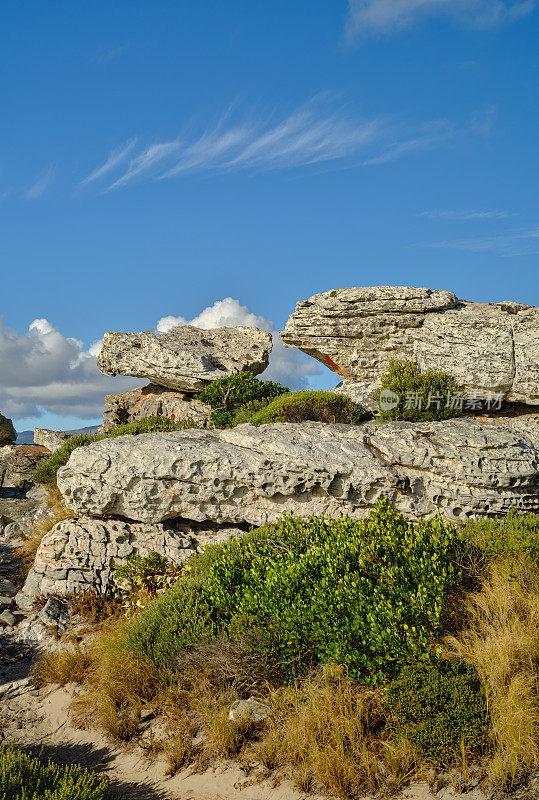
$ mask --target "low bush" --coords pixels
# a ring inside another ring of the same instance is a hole
[[[256,425],[279,422],[298,423],[308,421],[315,421],[327,423],[335,423],[356,424],[364,418],[364,414],[350,398],[344,395],[325,391],[300,391],[295,393],[285,394],[259,409],[247,408],[241,409],[234,418],[234,425],[243,422],[249,422]]]
[[[462,398],[462,390],[449,374],[433,370],[422,372],[414,361],[393,359],[389,361],[387,370],[381,377],[381,385],[374,397],[378,408],[378,418],[382,420],[399,420],[422,421],[439,420],[463,415],[462,402],[459,403],[458,398]],[[387,399],[393,399],[394,405],[389,404]],[[393,393],[388,398],[387,392]]]
[[[485,692],[474,667],[455,659],[426,664],[405,665],[399,677],[390,684],[387,694],[387,705],[390,716],[389,731],[398,737],[407,739],[416,751],[419,761],[450,766],[456,762],[462,762],[463,754],[477,758],[489,749],[489,719]]]
[[[513,512],[502,518],[491,519],[483,518],[468,521],[459,527],[459,535],[463,541],[479,550],[486,562],[501,560],[514,565],[519,562],[528,562],[539,568],[539,515],[530,513],[524,514]]]
[[[211,419],[215,428],[225,428],[233,424],[234,416],[242,407],[247,406],[251,410],[258,408],[279,396],[290,392],[289,388],[272,381],[259,380],[251,373],[246,370],[212,382],[196,397],[212,407]]]
[[[112,795],[109,791],[107,781],[86,771],[75,765],[65,766],[58,766],[40,757],[34,757],[9,745],[0,744],[0,800],[72,800],[112,800]]]
[[[40,463],[34,474],[33,479],[36,483],[55,484],[58,469],[66,464],[71,454],[76,448],[86,446],[100,440],[126,435],[135,435],[152,432],[162,432],[187,429],[195,427],[195,423],[189,420],[177,423],[167,417],[148,417],[135,422],[125,424],[103,434],[79,434],[69,438],[59,449],[52,453],[48,459]]]

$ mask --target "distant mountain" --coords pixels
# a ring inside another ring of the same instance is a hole
[[[18,444],[34,444],[34,430],[18,432],[16,442]],[[78,429],[66,431],[71,434],[95,433],[99,431],[99,426],[89,426]]]

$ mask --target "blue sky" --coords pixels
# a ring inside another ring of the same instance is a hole
[[[138,384],[130,379],[105,379],[95,371],[96,344],[106,330],[165,330],[165,316],[209,325],[263,318],[265,325],[280,330],[299,299],[336,287],[389,284],[447,288],[472,301],[513,299],[539,305],[538,133],[539,11],[531,0],[372,0],[220,1],[49,3],[5,0],[0,9],[2,124],[0,128],[0,251],[3,327],[0,333],[0,411],[13,417],[19,430],[33,426],[76,427],[98,421],[103,395]],[[297,385],[332,385],[335,381],[305,357],[278,352],[272,375]]]

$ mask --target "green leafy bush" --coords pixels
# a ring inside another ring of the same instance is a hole
[[[390,714],[389,732],[407,738],[423,760],[451,765],[457,760],[462,763],[463,754],[478,756],[489,750],[489,731],[490,725],[485,692],[473,667],[459,660],[405,666],[398,678],[390,684],[387,694],[387,704]]]
[[[439,420],[462,415],[462,403],[455,402],[454,398],[462,397],[462,390],[449,374],[433,370],[422,372],[414,361],[393,359],[389,361],[387,371],[381,376],[381,386],[374,397],[378,408],[378,418],[384,420],[401,420],[422,421]],[[393,408],[387,408],[385,403],[379,404],[386,391],[392,392],[399,401]]]
[[[356,424],[365,416],[348,396],[326,391],[300,391],[283,395],[253,413],[249,413],[249,409],[243,409],[236,416],[233,423],[248,422],[257,425],[279,422],[294,422],[315,421],[327,423],[337,423]]]
[[[107,782],[75,765],[67,766],[58,766],[47,760],[33,757],[10,745],[0,744],[0,800],[112,800],[112,796],[107,787]]]
[[[227,428],[233,423],[234,415],[242,406],[248,406],[253,410],[255,403],[257,408],[279,396],[289,392],[289,388],[272,381],[260,381],[249,371],[243,371],[212,382],[196,397],[211,406],[212,410],[211,418],[215,428]]]
[[[79,447],[86,446],[100,440],[126,435],[136,435],[151,432],[162,432],[187,429],[195,426],[194,422],[188,420],[177,423],[170,418],[153,416],[119,426],[103,434],[79,434],[69,438],[66,442],[47,459],[40,463],[33,476],[35,482],[46,484],[55,484],[58,469],[66,464],[72,452]]]
[[[174,587],[151,603],[129,628],[130,647],[163,669],[183,647],[205,637],[226,636],[231,640],[253,642],[268,663],[278,665],[285,679],[301,674],[318,663],[335,663],[347,666],[351,675],[377,684],[411,658],[428,659],[432,654],[432,641],[438,630],[445,591],[458,580],[450,558],[456,532],[439,519],[411,523],[382,500],[366,520],[354,521],[347,517],[332,521],[314,517],[304,521],[286,515],[273,528],[268,527],[236,541],[228,542],[199,575],[181,578]]]
[[[539,568],[539,516],[531,513],[523,514],[513,512],[502,518],[491,519],[483,518],[468,521],[459,528],[458,532],[463,541],[479,549],[487,562],[502,559],[508,564],[518,561],[529,561]]]

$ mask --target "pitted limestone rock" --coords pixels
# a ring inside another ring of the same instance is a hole
[[[450,373],[466,392],[484,395],[500,392],[507,401],[539,404],[539,309],[527,305],[510,302],[494,303],[472,303],[457,300],[454,294],[447,291],[382,286],[328,291],[298,303],[281,336],[286,345],[298,347],[341,375],[345,381],[343,391],[369,398],[377,380],[391,358],[414,359],[422,369],[434,368]]]
[[[186,420],[193,420],[199,427],[207,426],[211,412],[211,407],[191,395],[152,384],[119,394],[105,396],[102,431],[106,432],[121,424],[134,422],[144,418],[155,416],[164,417],[180,422]]]
[[[176,564],[182,564],[192,555],[207,544],[224,541],[242,534],[244,529],[229,526],[195,525],[182,522],[174,522],[162,524],[147,524],[115,519],[100,520],[89,517],[60,521],[43,538],[37,552],[33,566],[21,591],[15,599],[20,608],[30,608],[35,597],[42,595],[66,595],[93,590],[101,594],[117,590],[114,580],[114,567],[132,554],[147,556],[151,552],[155,552]]]
[[[512,508],[539,510],[539,441],[533,432],[464,418],[428,423],[370,423],[354,426],[313,423],[255,426],[247,424],[224,430],[196,430],[149,434],[105,440],[74,451],[67,465],[58,471],[58,484],[67,506],[79,514],[117,515],[146,522],[157,522],[178,517],[199,521],[263,524],[277,520],[284,511],[303,517],[321,513],[334,518],[343,513],[361,519],[379,498],[385,497],[410,518],[442,513],[451,520],[477,514],[504,514]]]
[[[152,333],[132,333],[110,332],[105,334],[98,362],[99,369],[106,375],[127,375],[145,378],[158,385],[181,391],[192,392],[200,391],[212,381],[245,370],[257,375],[267,368],[272,347],[272,338],[270,334],[253,327],[242,326],[233,328],[225,327],[203,330],[187,325],[177,327],[159,336]]]

